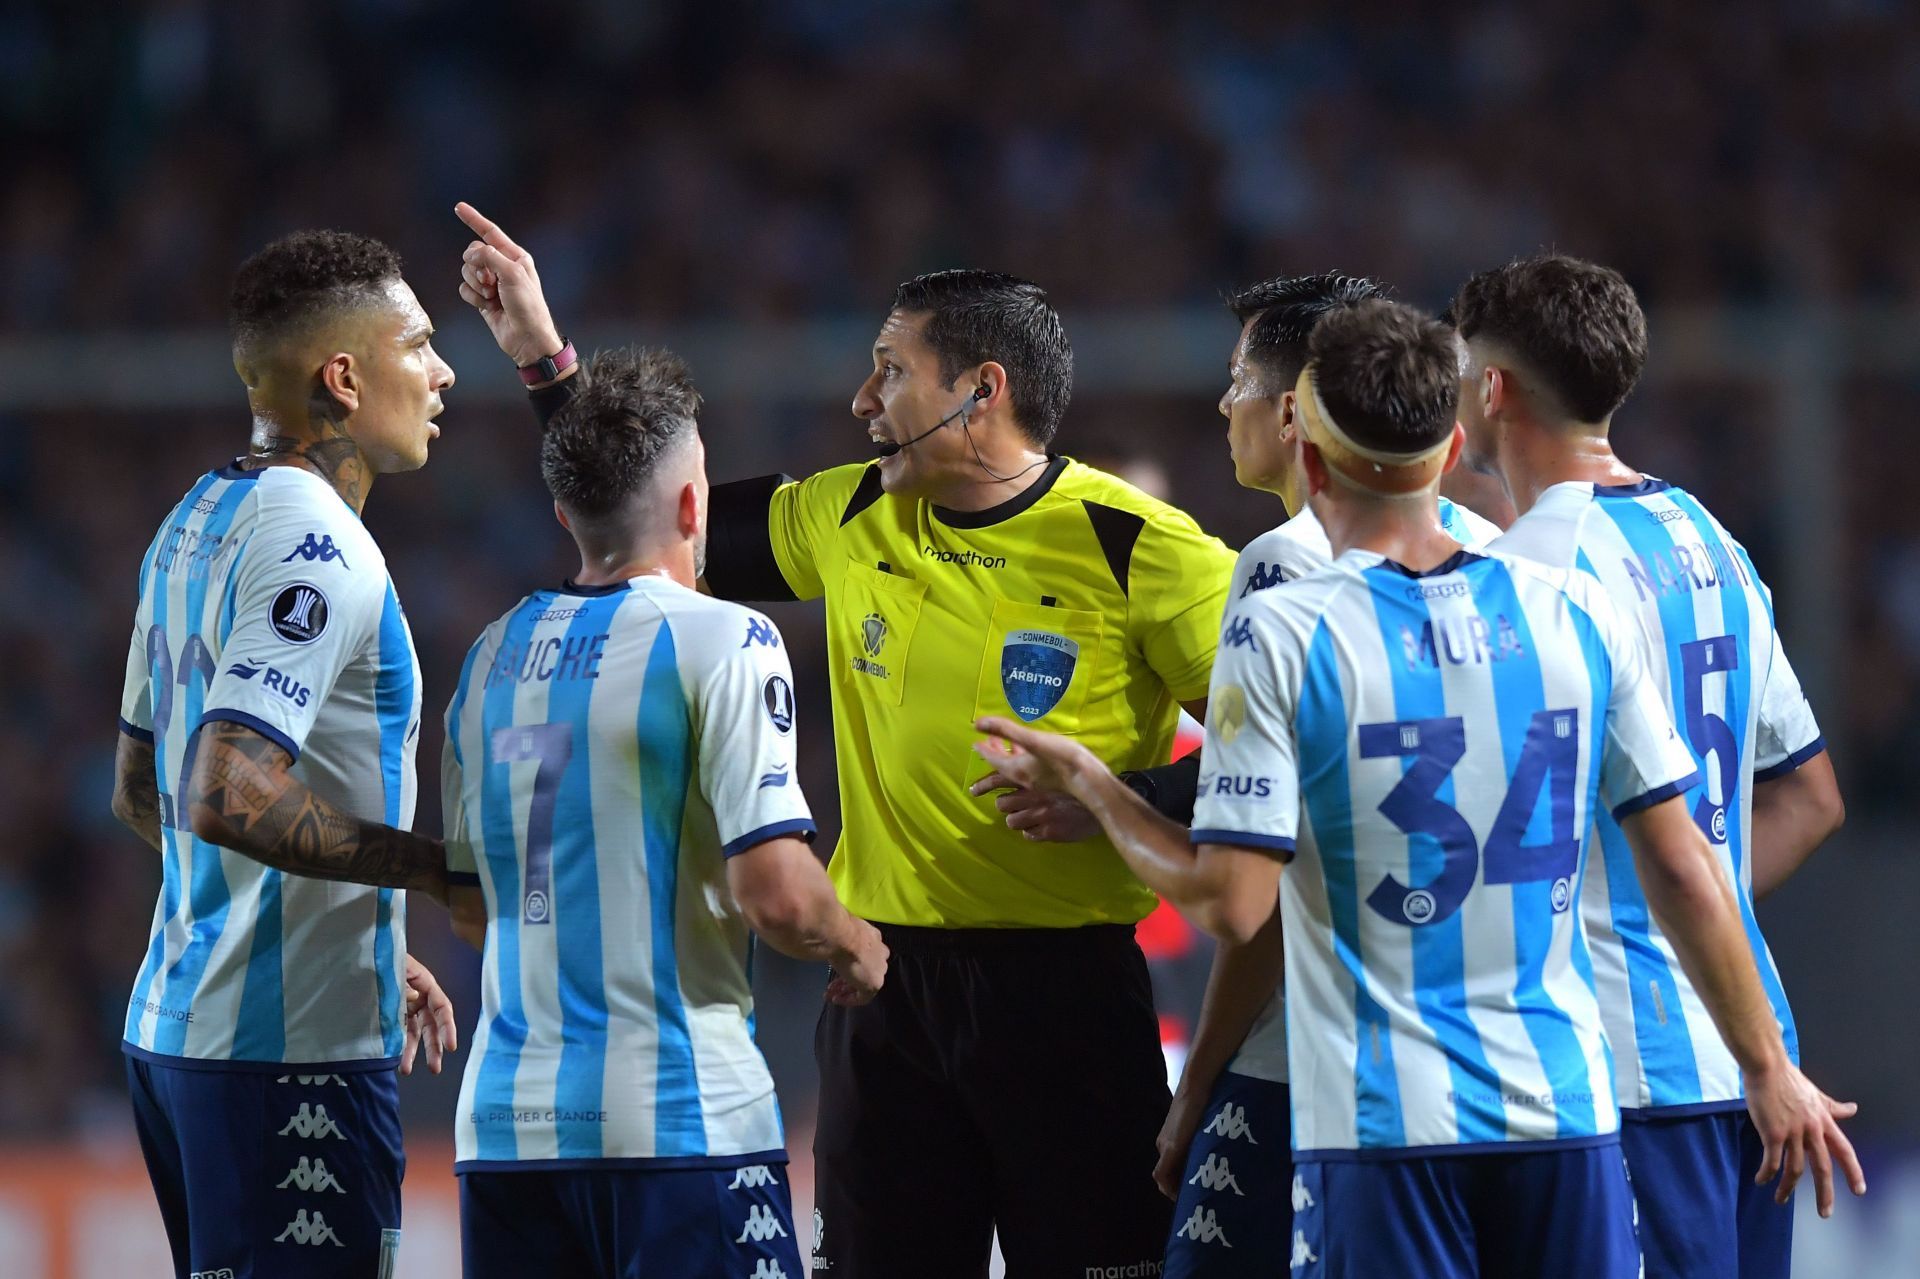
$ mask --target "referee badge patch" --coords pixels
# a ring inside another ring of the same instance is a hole
[[[1008,704],[1022,721],[1031,722],[1044,716],[1059,704],[1072,680],[1080,649],[1076,641],[1053,632],[1022,630],[1008,633],[1004,638],[1001,659],[1002,686]]]

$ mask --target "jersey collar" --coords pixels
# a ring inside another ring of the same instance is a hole
[[[1463,547],[1444,561],[1426,570],[1416,570],[1373,551],[1354,549],[1341,556],[1343,560],[1351,556],[1371,562],[1358,565],[1364,571],[1375,568],[1385,568],[1413,580],[1446,575],[1458,571],[1470,563],[1487,557]]]
[[[930,508],[935,519],[948,527],[964,529],[987,527],[1012,518],[1026,511],[1050,490],[1070,461],[1067,457],[1055,454],[1034,484],[1000,504],[976,511],[955,511],[935,505]]]

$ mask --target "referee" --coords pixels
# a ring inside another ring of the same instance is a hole
[[[1071,393],[1072,355],[1059,320],[1038,287],[1000,274],[949,270],[901,284],[872,349],[873,370],[852,401],[880,457],[792,481],[776,475],[712,488],[706,583],[720,597],[755,600],[824,598],[843,831],[828,870],[847,908],[879,925],[893,956],[889,981],[869,1006],[824,1008],[815,1039],[822,1086],[815,1150],[820,1232],[812,1271],[820,1279],[983,1276],[995,1227],[1012,1277],[1157,1274],[1171,1209],[1152,1183],[1156,1135],[1169,1103],[1148,976],[1132,927],[1156,902],[1102,839],[1039,848],[1007,825],[994,801],[968,792],[989,770],[971,749],[977,716],[1007,714],[1078,739],[1116,770],[1165,762],[1181,704],[1201,717],[1234,556],[1181,512],[1049,449]],[[468,205],[458,211],[480,238],[466,251],[462,290],[530,384],[542,421],[570,396],[574,353],[550,320],[531,257]]]

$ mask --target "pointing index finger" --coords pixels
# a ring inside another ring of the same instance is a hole
[[[525,256],[525,251],[500,228],[469,203],[462,201],[456,204],[455,212],[472,231],[490,246],[516,261]]]

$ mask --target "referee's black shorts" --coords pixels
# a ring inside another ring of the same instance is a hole
[[[815,1037],[822,1086],[815,1152],[819,1235],[812,1279],[981,1279],[987,1272],[992,1230],[997,1226],[1010,1279],[1078,1279],[1159,1275],[1172,1206],[1154,1187],[1155,1139],[1170,1103],[1148,972],[1130,925],[1036,930],[950,930],[879,925],[891,952],[889,974],[877,999],[862,1008],[825,1007]]]

